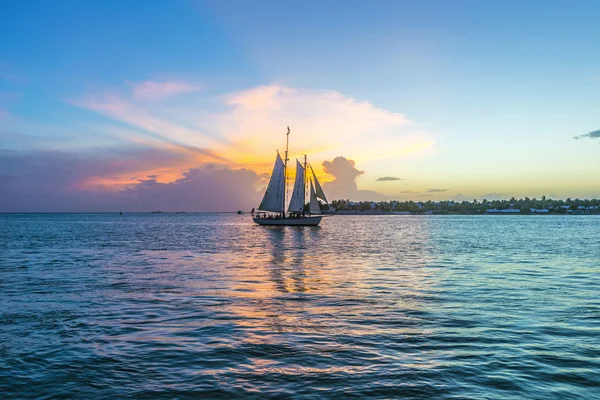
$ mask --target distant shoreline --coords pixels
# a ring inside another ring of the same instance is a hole
[[[366,214],[371,215],[419,215],[423,214],[430,215],[440,214],[461,215],[521,214],[519,215],[542,214],[546,215],[553,214],[587,214],[600,214],[600,199],[574,199],[568,198],[564,200],[547,198],[545,195],[538,199],[525,197],[521,199],[513,198],[501,200],[490,200],[456,201],[452,200],[438,201],[400,201],[396,200],[388,201],[365,201],[357,202],[349,200],[333,200],[330,205],[331,212],[339,214],[362,215]]]
[[[476,215],[480,216],[489,215],[513,215],[523,216],[538,215],[555,216],[568,215],[572,216],[595,215],[600,215],[600,213],[555,213],[551,212],[543,213],[518,213],[462,212],[421,212],[415,213],[404,211],[387,211],[367,210],[363,211],[357,210],[342,210],[338,211],[323,211],[323,215],[328,215],[345,216],[343,215],[353,216],[357,215],[364,216],[387,216],[391,215],[404,216],[432,216],[455,215]],[[72,215],[86,215],[90,214],[105,215],[119,215],[119,212],[98,212],[91,211],[87,212],[0,212],[0,215],[59,215],[63,214]],[[166,214],[170,215],[181,214],[239,214],[235,211],[212,211],[168,212],[154,213],[146,211],[133,211],[131,212],[123,212],[122,216],[129,215]],[[250,215],[250,212],[244,212],[244,216]]]
[[[364,211],[354,210],[345,210],[343,211],[329,212],[323,213],[327,215],[362,215],[366,216],[381,215],[428,216],[457,215],[477,215],[479,216],[494,215],[532,216],[530,215],[562,216],[567,215],[571,216],[594,215],[600,215],[599,213],[548,213],[492,213],[487,212],[479,213],[471,213],[449,212],[434,212],[430,213],[424,212],[420,213],[402,212],[369,211],[369,210]]]

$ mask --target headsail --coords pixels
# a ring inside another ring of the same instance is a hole
[[[284,212],[284,164],[278,152],[271,177],[264,196],[258,210],[277,212]]]
[[[313,177],[313,178],[315,185],[315,192],[317,197],[321,199],[326,203],[328,203],[327,199],[321,186],[318,181],[313,169],[312,166],[310,166]]]
[[[316,195],[314,187],[312,182],[310,182],[310,194],[309,209],[310,213],[321,213],[319,202]]]
[[[303,211],[305,199],[304,168],[297,160],[295,183],[294,184],[293,192],[288,209],[288,212],[294,212],[298,213]]]

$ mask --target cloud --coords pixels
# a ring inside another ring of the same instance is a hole
[[[185,146],[211,149],[214,155],[220,155],[228,166],[245,167],[264,172],[268,172],[276,149],[283,150],[287,125],[291,126],[290,153],[292,159],[306,154],[316,167],[320,160],[331,159],[345,152],[360,153],[360,160],[396,159],[428,154],[435,141],[420,131],[405,116],[379,108],[369,102],[352,98],[331,90],[292,88],[279,85],[265,85],[216,97],[205,92],[198,92],[199,85],[177,82],[145,82],[133,86],[133,91],[98,91],[72,102],[76,106],[96,112],[116,122],[128,125],[128,129],[138,141],[162,142],[174,146]],[[185,96],[171,96],[167,99],[161,94],[189,93]],[[149,97],[155,101],[146,101]]]
[[[256,172],[245,169],[235,170],[208,165],[203,167],[191,169],[183,174],[183,177],[173,182],[165,183],[158,182],[154,179],[145,180],[134,186],[126,189],[120,193],[133,209],[144,210],[155,209],[175,211],[207,211],[211,212],[224,211],[249,210],[260,202],[262,192],[257,189],[264,180]]]
[[[589,133],[573,137],[575,138],[573,139],[589,138],[596,139],[600,139],[600,130],[596,130],[596,131],[589,132]]]
[[[255,172],[244,169],[233,169],[209,164],[185,170],[179,177],[166,182],[158,182],[159,174],[137,174],[138,171],[153,170],[164,168],[168,171],[180,165],[184,165],[181,153],[157,149],[101,149],[81,154],[54,151],[12,152],[0,152],[0,171],[5,171],[0,180],[0,212],[54,212],[115,211],[119,210],[136,211],[148,211],[158,208],[167,211],[234,211],[238,209],[249,209],[258,203],[261,193],[259,189],[265,185],[264,178]],[[130,181],[131,175],[148,176],[146,180]],[[113,190],[106,189],[115,187],[114,180],[121,181]],[[108,188],[104,182],[110,182]]]
[[[211,136],[194,127],[176,120],[166,115],[162,115],[162,111],[137,104],[130,99],[114,94],[105,93],[88,97],[84,99],[74,101],[74,105],[91,110],[136,129],[137,133],[144,135],[167,144],[192,148],[214,148],[220,143],[227,142],[224,138]]]
[[[359,190],[356,182],[356,178],[364,174],[364,171],[357,169],[354,161],[343,157],[339,156],[330,161],[324,161],[322,165],[325,172],[334,176],[334,181],[324,183],[324,189],[329,199],[349,199],[357,201],[371,200],[375,201],[387,199],[387,197],[377,192],[368,190]]]
[[[433,194],[429,194],[425,193],[427,194],[419,194],[419,196],[424,197],[429,197],[433,196]]]
[[[381,177],[375,180],[378,181],[396,181],[403,180],[402,178],[387,176],[383,177]]]
[[[406,190],[402,191],[401,192],[401,193],[412,194],[419,194],[419,192],[412,191]]]
[[[157,100],[169,97],[201,90],[201,86],[191,83],[174,81],[168,82],[161,82],[147,81],[139,83],[132,84],[132,93],[134,98],[138,100]]]
[[[470,199],[466,196],[461,193],[457,193],[452,199],[452,200],[462,202],[462,201],[473,200],[471,199]]]
[[[449,189],[439,189],[433,188],[429,188],[425,190],[427,191],[425,192],[430,193],[436,193],[449,191]]]
[[[273,153],[273,147],[282,149],[285,144],[285,132],[287,125],[291,127],[290,148],[292,156],[308,154],[311,160],[329,160],[340,154],[356,153],[360,155],[359,161],[407,157],[425,153],[433,144],[433,140],[417,130],[413,123],[403,115],[379,108],[367,101],[362,101],[331,90],[294,88],[277,85],[265,85],[224,96],[228,109],[224,112],[215,114],[212,118],[194,116],[198,120],[202,118],[202,125],[210,132],[227,132],[227,136],[237,145],[228,151],[236,152],[234,159],[248,160],[248,154],[271,160]]]
[[[343,197],[358,200],[383,200],[388,198],[379,192],[358,189],[356,181],[364,173],[350,160],[336,155],[351,150],[370,162],[378,159],[410,157],[427,154],[434,142],[403,115],[379,108],[370,102],[349,97],[333,90],[291,88],[279,85],[267,85],[218,96],[200,91],[200,85],[178,81],[149,81],[122,87],[118,90],[96,90],[68,103],[104,116],[107,120],[93,119],[84,126],[68,121],[56,127],[17,121],[10,113],[0,117],[0,141],[5,149],[18,150],[10,157],[0,151],[0,170],[11,178],[1,180],[2,188],[9,188],[10,195],[1,197],[0,204],[5,210],[72,211],[107,210],[127,199],[136,199],[135,207],[152,204],[150,193],[162,196],[168,205],[167,194],[191,185],[184,178],[199,182],[210,182],[208,177],[222,174],[222,170],[254,172],[262,180],[264,172],[270,172],[275,151],[285,146],[285,126],[291,125],[290,159],[307,154],[331,199]],[[253,198],[254,194],[247,192],[241,197],[225,184],[240,185],[234,178],[215,188],[242,198]],[[187,174],[199,167],[203,172],[192,176]],[[77,154],[63,150],[67,148],[77,149]],[[230,204],[224,198],[220,198],[220,205]],[[215,164],[214,169],[204,171],[209,164]],[[216,205],[207,199],[203,202],[208,206]],[[326,173],[334,178],[327,184]]]

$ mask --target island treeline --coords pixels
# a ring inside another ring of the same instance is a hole
[[[527,197],[519,199],[514,197],[502,200],[492,200],[454,201],[450,200],[442,201],[383,201],[377,202],[367,201],[355,202],[347,199],[335,200],[331,202],[331,211],[336,212],[355,212],[388,213],[395,212],[417,214],[473,214],[496,213],[515,213],[526,214],[537,213],[560,214],[600,214],[600,199],[574,199],[568,198],[564,200],[551,199],[543,195],[540,199]]]

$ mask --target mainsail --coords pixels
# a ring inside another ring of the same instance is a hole
[[[319,202],[316,195],[314,187],[312,182],[310,182],[310,192],[309,209],[310,213],[321,213]]]
[[[293,191],[288,210],[288,212],[292,212],[299,213],[303,211],[305,199],[305,188],[304,167],[297,161],[295,181]]]
[[[258,210],[277,212],[284,212],[284,164],[278,152],[271,177],[264,196]]]
[[[323,190],[317,179],[313,169],[312,166],[310,166],[314,181],[316,190],[315,191],[316,196],[321,199],[326,203],[328,203]]]

